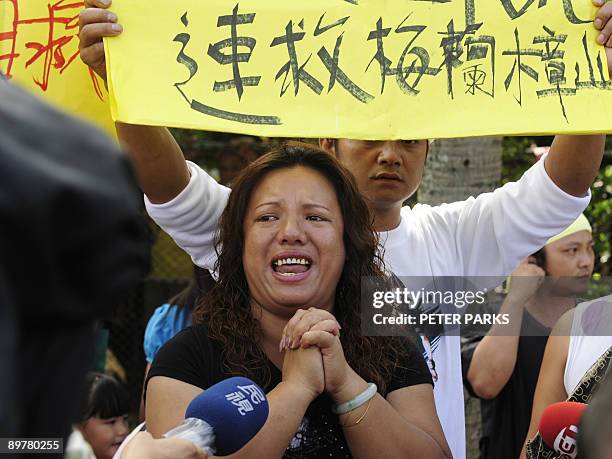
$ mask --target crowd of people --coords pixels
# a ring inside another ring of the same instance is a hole
[[[144,348],[146,359],[140,425],[127,435],[128,395],[121,383],[108,375],[84,372],[91,347],[94,319],[104,314],[100,310],[145,272],[130,174],[120,154],[101,140],[66,146],[65,155],[91,146],[110,150],[108,173],[91,181],[91,208],[101,208],[98,220],[107,222],[96,235],[100,259],[91,262],[92,278],[103,278],[112,294],[97,295],[101,287],[74,283],[75,268],[58,257],[75,255],[71,250],[50,254],[43,250],[34,257],[51,274],[59,262],[67,278],[50,277],[68,286],[62,291],[51,285],[47,292],[67,314],[55,332],[84,345],[73,380],[82,380],[80,414],[74,399],[53,427],[53,410],[67,398],[61,389],[39,422],[31,412],[42,379],[35,380],[21,393],[18,386],[23,376],[8,380],[1,399],[20,418],[17,429],[0,413],[0,425],[10,434],[69,437],[67,419],[72,420],[72,432],[66,446],[66,458],[204,458],[208,455],[188,440],[163,436],[182,424],[192,401],[217,384],[234,376],[248,377],[266,393],[269,412],[261,429],[231,456],[238,458],[466,458],[464,387],[482,401],[481,459],[575,457],[576,441],[582,459],[609,458],[610,421],[605,412],[612,402],[609,380],[612,357],[612,296],[583,301],[594,269],[593,231],[583,212],[590,200],[589,188],[600,170],[606,136],[556,135],[549,151],[517,180],[488,193],[440,206],[403,206],[419,187],[431,143],[427,140],[377,141],[322,138],[317,145],[291,141],[236,170],[220,184],[196,164],[187,160],[167,128],[116,123],[117,134],[135,172],[149,216],[192,257],[195,275],[188,289],[155,310],[145,331]],[[410,286],[410,278],[471,278],[472,288],[491,290],[508,275],[507,293],[499,310],[509,321],[478,333],[453,333],[444,327],[425,329],[404,327],[402,336],[367,336],[362,329],[362,279],[376,277],[383,287]],[[29,361],[41,361],[52,338],[41,331],[46,320],[62,320],[50,306],[35,315],[26,307],[40,300],[30,293],[3,287],[20,284],[3,263],[0,267],[0,298],[13,298],[4,328],[15,326],[27,338],[43,333],[27,347]],[[87,0],[79,18],[81,59],[96,73],[106,79],[103,39],[123,33],[109,0]],[[539,425],[547,407],[566,400],[589,405],[579,437],[565,431],[557,439],[563,446],[550,445]],[[599,8],[596,26],[605,37],[607,55],[612,58],[612,4],[594,0]],[[34,179],[68,180],[78,191],[83,181],[25,164]],[[95,295],[104,298],[93,313],[76,312],[76,304]],[[21,101],[24,96],[2,80],[0,92]],[[70,187],[63,195],[72,210],[82,203]],[[31,137],[19,136],[20,145],[44,152],[46,145],[30,145]],[[85,226],[76,225],[64,234],[72,244]],[[6,371],[17,366],[13,354],[0,360]],[[23,337],[9,334],[2,338],[17,349]],[[18,262],[13,272],[25,276],[30,265]],[[111,204],[118,211],[113,220],[104,209]],[[122,188],[109,181],[112,174],[121,178]],[[10,390],[22,395],[8,405]],[[117,234],[123,238],[117,247],[109,248]],[[0,139],[0,154],[12,148]],[[54,388],[61,385],[61,375],[56,375]],[[45,130],[42,122],[31,129]]]

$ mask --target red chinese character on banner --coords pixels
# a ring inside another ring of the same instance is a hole
[[[45,41],[37,42],[32,41],[25,44],[26,48],[35,50],[34,54],[25,64],[26,69],[35,62],[44,59],[42,74],[40,78],[34,78],[37,85],[45,92],[48,87],[50,74],[53,67],[61,74],[79,55],[78,49],[67,57],[64,53],[64,48],[73,41],[78,31],[78,12],[84,6],[82,1],[66,4],[66,0],[60,0],[52,4],[47,4],[48,16],[44,17],[20,20],[18,24],[48,24],[48,33]]]
[[[18,33],[23,33],[23,26],[41,24],[48,26],[46,33],[40,41],[29,41],[25,43],[25,48],[34,52],[25,63],[24,68],[30,68],[34,63],[42,62],[42,69],[39,76],[33,76],[35,84],[43,91],[47,91],[50,82],[52,71],[56,71],[61,75],[74,61],[79,56],[78,43],[78,18],[80,10],[84,7],[84,0],[59,0],[47,4],[47,16],[23,19],[19,17],[18,0],[7,0],[13,4],[14,18],[11,31],[0,33],[0,40],[11,40],[12,51],[8,54],[0,57],[8,60],[7,76],[11,76],[11,68],[19,54],[15,53],[15,47]],[[98,81],[94,73],[90,70],[90,74],[95,91],[99,98],[103,98]]]
[[[18,0],[0,0],[0,4],[3,2],[8,1],[12,8],[13,20],[11,21],[12,29],[8,31],[0,30],[0,43],[4,41],[10,41],[9,47],[10,51],[5,54],[0,54],[0,62],[7,60],[6,74],[10,79],[12,67],[15,59],[20,55],[15,52],[16,48],[17,26],[19,18]]]

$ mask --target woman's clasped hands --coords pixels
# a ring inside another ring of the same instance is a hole
[[[312,307],[306,310],[299,309],[285,326],[279,345],[279,350],[285,353],[285,360],[294,361],[294,353],[309,351],[322,362],[320,375],[322,379],[319,392],[315,395],[325,392],[338,404],[347,401],[366,388],[367,384],[349,365],[346,361],[340,338],[341,327],[334,315],[327,311]],[[315,370],[317,367],[311,366],[308,370]],[[283,380],[285,377],[285,364],[283,370]]]

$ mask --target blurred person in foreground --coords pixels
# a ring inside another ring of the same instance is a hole
[[[67,438],[71,423],[76,419],[84,375],[92,365],[96,319],[108,316],[120,297],[145,275],[148,269],[148,246],[138,193],[127,159],[110,139],[97,130],[41,102],[0,77],[0,169],[4,173],[0,191],[0,342],[0,437],[51,438]]]
[[[49,106],[11,84],[0,74],[0,169],[5,173],[0,192],[0,289],[0,437],[33,437],[63,438],[65,447],[72,423],[78,420],[80,396],[85,388],[85,374],[92,364],[95,336],[95,318],[108,318],[117,301],[149,271],[149,249],[139,196],[127,159],[110,139],[96,129]],[[136,442],[132,458],[169,459],[205,458],[204,454],[188,442],[168,438],[153,448],[145,441]],[[5,454],[6,458],[41,458],[40,454]],[[46,457],[61,457],[47,453]]]
[[[579,427],[577,448],[581,459],[609,459],[612,451],[612,367],[609,367],[607,372],[605,381],[601,385],[598,392],[594,397],[591,403],[582,417]]]

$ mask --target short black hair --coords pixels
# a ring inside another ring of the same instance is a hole
[[[543,247],[540,249],[531,256],[533,256],[535,260],[535,264],[541,268],[545,271],[546,271],[546,263],[547,259],[546,254],[546,249],[547,248]]]
[[[113,377],[102,373],[90,372],[85,376],[85,390],[79,418],[79,422],[83,422],[92,417],[97,417],[103,419],[107,419],[125,415],[129,412],[130,404],[129,394],[123,384]]]

